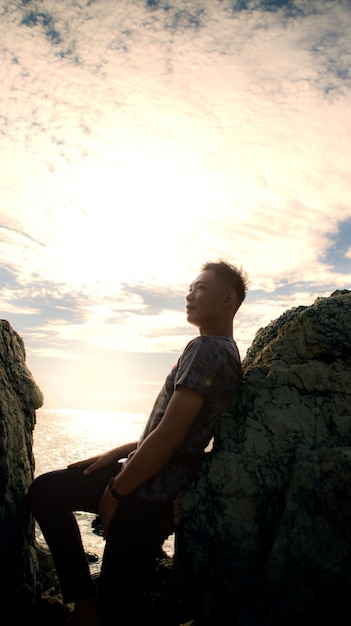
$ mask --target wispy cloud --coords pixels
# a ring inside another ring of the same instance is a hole
[[[139,296],[143,304],[139,311],[142,315],[156,315],[160,313],[165,309],[179,311],[184,311],[185,305],[185,296],[184,291],[180,292],[168,287],[154,287],[147,285],[140,284],[134,285],[129,285],[121,283],[122,291],[126,296],[128,300],[132,297]]]
[[[330,235],[329,242],[324,255],[324,262],[332,267],[333,272],[350,276],[351,272],[350,252],[351,246],[351,217],[343,222],[338,223],[338,229],[336,233]]]
[[[349,149],[351,84],[350,80],[351,14],[349,2],[326,0],[190,0],[131,0],[128,4],[99,0],[82,5],[41,1],[16,3],[9,0],[3,7],[0,25],[2,76],[0,128],[1,137],[0,298],[2,312],[24,336],[30,357],[43,375],[40,358],[64,361],[65,349],[72,362],[89,360],[93,351],[109,363],[113,354],[175,353],[195,330],[187,326],[183,313],[186,288],[204,261],[221,257],[245,267],[252,281],[248,298],[237,319],[236,334],[243,354],[257,329],[290,307],[311,303],[316,297],[350,285],[350,162]]]

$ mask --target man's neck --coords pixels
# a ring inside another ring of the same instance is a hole
[[[201,336],[221,336],[228,337],[233,339],[233,323],[226,324],[219,324],[218,326],[214,325],[207,327],[200,327],[199,330]]]

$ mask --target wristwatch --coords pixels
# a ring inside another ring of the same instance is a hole
[[[120,501],[122,500],[124,496],[123,496],[118,493],[114,487],[114,482],[115,476],[112,476],[108,484],[108,488],[110,493],[115,500]]]

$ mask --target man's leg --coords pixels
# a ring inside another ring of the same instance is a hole
[[[78,525],[73,511],[82,511],[97,512],[101,496],[111,476],[118,473],[120,465],[114,464],[88,476],[84,476],[82,468],[71,468],[47,473],[38,477],[32,484],[28,493],[29,504],[46,540],[52,554],[61,588],[64,602],[69,603],[96,594],[96,588],[91,578],[88,564],[85,554]]]
[[[138,618],[141,598],[146,581],[154,566],[156,556],[160,553],[164,540],[171,533],[168,524],[173,507],[169,504],[150,502],[132,495],[123,499],[109,529],[102,566],[99,585],[99,609],[102,626],[114,626],[119,623],[131,626],[136,626],[139,622]]]

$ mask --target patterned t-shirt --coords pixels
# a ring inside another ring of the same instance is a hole
[[[196,391],[204,398],[203,404],[188,432],[182,445],[171,459],[151,478],[138,488],[138,493],[144,498],[156,501],[169,501],[174,499],[177,494],[185,489],[194,478],[194,466],[199,465],[205,449],[212,437],[219,417],[228,404],[235,390],[242,378],[242,371],[239,353],[234,339],[223,336],[199,336],[188,343],[178,361],[169,374],[156,400],[138,445],[156,428],[163,416],[174,391],[183,385]]]

